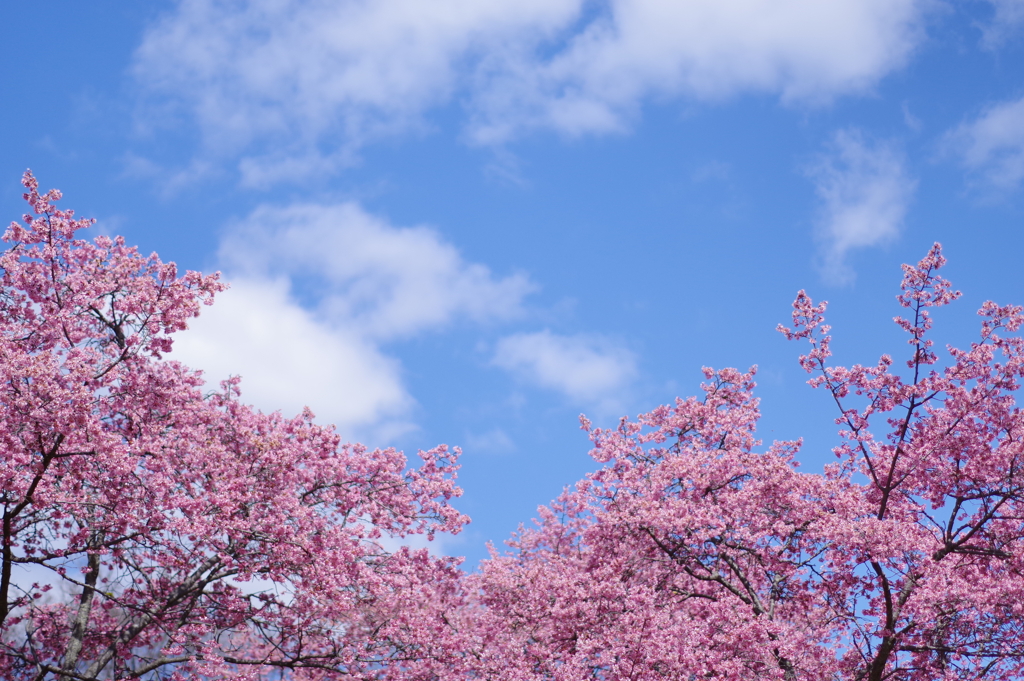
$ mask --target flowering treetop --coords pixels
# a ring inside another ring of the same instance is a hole
[[[456,560],[382,548],[386,537],[457,531],[467,519],[452,508],[457,451],[443,446],[421,453],[422,464],[409,471],[400,452],[342,444],[333,428],[317,425],[308,411],[293,418],[258,412],[240,402],[237,379],[204,395],[200,375],[166,358],[174,334],[224,287],[216,277],[185,273],[104,236],[88,243],[74,237],[88,223],[54,207],[58,193],[41,194],[29,173],[24,179],[34,214],[8,230],[0,267],[0,504],[3,514],[0,584],[0,677],[13,679],[214,678],[369,679],[459,681],[738,679],[910,681],[1024,678],[1024,416],[1014,400],[1024,372],[1021,307],[983,304],[980,339],[968,348],[935,349],[932,312],[960,297],[938,273],[944,262],[937,244],[917,266],[905,266],[897,323],[909,336],[905,364],[884,355],[872,366],[833,366],[824,306],[799,292],[785,337],[810,344],[799,363],[836,404],[842,441],[822,475],[798,472],[799,441],[761,445],[754,370],[705,370],[703,393],[602,430],[583,420],[601,468],[566,492],[475,574],[463,575]]]
[[[495,555],[471,581],[476,593],[478,679],[855,679],[860,680],[1011,679],[1024,677],[1024,418],[1014,399],[1024,372],[1024,343],[1012,335],[1024,319],[1019,306],[982,305],[981,338],[968,349],[948,348],[944,367],[930,337],[933,310],[960,297],[937,272],[945,264],[937,244],[917,266],[905,266],[900,303],[909,312],[895,322],[909,334],[910,356],[902,373],[886,355],[873,366],[833,367],[824,310],[801,291],[794,304],[792,328],[780,328],[787,337],[811,344],[800,363],[839,406],[842,444],[834,450],[839,459],[820,475],[798,473],[794,458],[800,442],[777,442],[765,450],[754,435],[759,413],[752,392],[754,371],[705,370],[704,397],[679,400],[611,430],[595,429],[584,419],[594,443],[593,457],[604,465],[542,512],[536,528],[519,530],[506,555]]]
[[[456,563],[407,549],[392,554],[382,548],[382,539],[416,533],[457,532],[467,519],[447,503],[460,492],[453,482],[457,452],[444,446],[420,453],[421,467],[409,471],[400,452],[342,444],[333,429],[315,424],[309,411],[293,418],[259,412],[240,403],[237,379],[206,395],[199,374],[163,357],[171,348],[172,336],[224,287],[216,275],[184,274],[154,256],[144,257],[118,239],[80,240],[75,234],[92,223],[55,208],[59,192],[39,193],[36,179],[28,172],[23,179],[33,213],[7,230],[0,267],[0,509],[3,513],[0,585],[0,677],[7,679],[191,678],[195,676],[256,678],[288,671],[294,677],[321,678],[326,672],[364,679],[423,673],[442,660],[440,626]]]

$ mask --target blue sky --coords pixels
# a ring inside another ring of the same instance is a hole
[[[461,508],[474,524],[439,549],[475,560],[593,466],[577,418],[582,411],[604,426],[698,390],[701,366],[758,366],[764,440],[805,438],[802,465],[812,472],[830,459],[835,438],[829,401],[806,386],[795,347],[775,332],[799,288],[829,302],[839,362],[873,362],[882,351],[900,355],[903,340],[892,322],[901,263],[919,260],[935,240],[944,243],[949,276],[965,298],[938,316],[939,340],[966,345],[978,328],[974,310],[985,299],[1024,304],[1024,197],[1024,0],[654,0],[216,1],[7,3],[0,31],[0,205],[10,220],[21,215],[19,175],[27,168],[97,226],[189,269],[222,270],[233,287],[181,337],[174,355],[215,379],[241,373],[244,396],[262,408],[295,413],[305,404],[351,439],[413,451],[443,442],[464,447]]]

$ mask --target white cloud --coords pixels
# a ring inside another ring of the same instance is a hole
[[[208,152],[236,152],[257,139],[277,144],[273,155],[248,155],[241,166],[250,185],[277,180],[283,172],[302,176],[350,161],[352,150],[368,140],[419,125],[423,110],[448,101],[458,88],[462,63],[472,51],[513,38],[522,31],[545,33],[571,21],[579,9],[577,0],[438,0],[428,3],[412,0],[377,3],[352,0],[260,0],[244,3],[215,0],[182,0],[149,29],[136,53],[134,73],[145,90],[176,96],[197,119]],[[328,154],[319,154],[316,143],[330,140]]]
[[[415,402],[402,383],[400,363],[381,348],[383,341],[443,327],[462,317],[479,323],[512,317],[520,312],[522,299],[533,287],[523,275],[495,279],[483,265],[465,262],[455,248],[427,227],[397,228],[349,203],[336,205],[299,204],[286,207],[261,207],[227,231],[220,246],[220,261],[232,286],[176,339],[173,358],[205,371],[210,384],[236,374],[242,376],[243,399],[263,409],[295,414],[308,404],[323,422],[335,423],[345,437],[369,436],[378,441],[389,440],[411,427],[407,414]]]
[[[716,100],[742,92],[761,92],[780,96],[784,101],[826,101],[838,95],[861,92],[871,87],[884,75],[903,64],[918,41],[923,4],[915,0],[859,0],[824,3],[811,0],[690,0],[612,0],[596,18],[571,35],[550,58],[539,57],[536,51],[521,53],[490,66],[493,82],[485,84],[478,94],[479,110],[473,134],[482,141],[500,141],[524,126],[550,127],[571,134],[621,130],[627,126],[646,97],[683,96],[704,100]]]
[[[1002,191],[1015,189],[1024,179],[1024,97],[1017,100],[1001,103],[988,108],[972,121],[964,123],[946,136],[947,146],[957,154],[966,168],[996,189]]]
[[[904,63],[920,39],[927,0],[687,0],[444,0],[377,3],[352,0],[264,0],[242,3],[219,0],[181,0],[148,29],[135,56],[134,74],[157,108],[165,111],[166,96],[184,107],[198,122],[207,155],[241,156],[239,168],[246,184],[259,185],[331,171],[350,162],[358,147],[381,136],[423,127],[425,112],[457,100],[467,105],[469,136],[482,143],[497,143],[535,126],[573,134],[623,130],[647,98],[680,96],[709,100],[749,91],[778,95],[787,101],[822,101],[844,94],[861,92]]]
[[[231,289],[219,295],[214,306],[205,309],[176,340],[172,357],[205,372],[208,383],[214,384],[232,375],[242,376],[242,399],[267,411],[280,410],[289,417],[309,406],[323,423],[333,423],[348,437],[386,422],[390,436],[407,427],[400,420],[413,401],[402,384],[398,362],[383,355],[379,349],[351,330],[329,326],[298,305],[290,296],[288,280],[232,278]]]
[[[460,315],[477,322],[508,319],[522,314],[521,299],[535,288],[521,273],[497,280],[484,265],[465,262],[455,248],[430,227],[395,227],[368,213],[354,203],[333,204],[297,204],[285,207],[262,206],[227,232],[219,250],[220,260],[229,272],[260,277],[287,276],[315,292],[318,310],[335,324],[341,324],[366,338],[389,339],[443,326]]]
[[[514,334],[501,339],[496,346],[493,363],[527,381],[562,393],[577,402],[602,408],[612,408],[621,401],[622,393],[636,373],[633,354],[601,337],[589,335],[564,336],[546,331]]]
[[[846,255],[854,249],[880,245],[889,241],[899,234],[916,185],[905,169],[903,155],[890,143],[866,140],[858,131],[840,131],[834,138],[831,152],[809,171],[822,203],[818,235],[823,247],[823,275],[835,283],[849,282],[855,276],[846,262]]]

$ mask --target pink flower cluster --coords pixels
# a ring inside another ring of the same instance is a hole
[[[3,513],[0,589],[0,679],[238,678],[525,681],[729,679],[912,681],[1024,678],[1024,417],[1014,399],[1024,372],[1021,307],[983,305],[980,340],[967,349],[948,348],[942,360],[931,339],[932,311],[959,297],[937,273],[944,263],[937,244],[917,266],[905,266],[898,324],[910,337],[906,370],[885,355],[873,366],[833,367],[824,306],[799,293],[786,337],[810,343],[799,362],[838,405],[842,443],[823,475],[797,472],[798,442],[760,443],[754,371],[706,370],[703,392],[604,431],[583,420],[601,468],[571,488],[473,574],[463,574],[456,559],[432,557],[422,550],[384,551],[382,538],[458,531],[468,519],[451,507],[459,450],[436,447],[412,470],[399,452],[342,444],[332,428],[316,425],[308,412],[290,419],[243,405],[236,380],[204,395],[198,374],[166,358],[173,335],[224,287],[215,276],[185,273],[103,236],[90,243],[74,237],[88,223],[54,207],[58,192],[39,195],[34,177],[25,175],[32,215],[9,228],[0,262],[0,507]]]
[[[198,373],[160,357],[171,349],[171,337],[225,286],[216,277],[189,272],[179,278],[174,267],[103,236],[90,243],[74,238],[89,223],[53,206],[60,193],[38,194],[36,180],[28,173],[24,180],[33,214],[8,228],[0,282],[0,507],[3,513],[0,588],[0,679],[257,678],[289,671],[295,677],[387,678],[422,673],[436,665],[438,638],[432,635],[457,572],[454,560],[432,558],[423,550],[383,551],[380,537],[458,531],[467,519],[447,503],[461,492],[453,483],[457,453],[442,446],[420,454],[422,467],[408,472],[401,452],[342,445],[332,428],[316,425],[308,413],[289,419],[242,405],[234,382],[204,396]]]
[[[542,511],[535,528],[521,529],[505,555],[495,554],[479,574],[467,578],[475,598],[478,640],[471,678],[509,681],[527,679],[737,679],[909,681],[1024,678],[1024,417],[1014,399],[1024,372],[1024,342],[1003,332],[1017,332],[1024,318],[1019,307],[982,306],[981,339],[966,350],[950,348],[944,369],[930,339],[931,311],[960,297],[936,271],[945,264],[937,244],[916,267],[906,266],[899,302],[909,313],[895,322],[911,336],[906,376],[893,371],[893,359],[884,355],[875,366],[832,367],[824,309],[801,291],[794,304],[794,328],[779,327],[788,338],[809,341],[810,351],[799,359],[815,386],[827,390],[839,407],[843,443],[823,475],[799,474],[794,458],[800,442],[776,442],[765,450],[756,438],[757,400],[752,396],[754,371],[707,371],[703,397],[677,401],[609,431],[590,428],[594,458],[605,465]]]

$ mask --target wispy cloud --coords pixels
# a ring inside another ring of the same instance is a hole
[[[987,22],[981,25],[983,46],[989,49],[996,49],[1000,47],[1024,27],[1024,0],[988,0],[994,11],[992,18]]]
[[[182,108],[197,124],[203,138],[201,155],[236,160],[242,182],[257,186],[329,172],[352,162],[360,147],[379,138],[424,127],[426,112],[456,100],[466,103],[466,136],[480,143],[499,144],[534,127],[572,135],[626,130],[648,98],[674,96],[711,100],[751,91],[777,95],[787,101],[824,101],[839,95],[861,92],[904,63],[921,38],[926,0],[838,0],[825,4],[812,0],[746,0],[742,2],[649,0],[510,0],[365,3],[352,0],[265,0],[241,4],[213,0],[181,0],[149,28],[135,55],[134,74],[152,103],[166,112],[168,103]]]
[[[976,181],[999,192],[1003,192],[1016,189],[1024,179],[1024,97],[990,106],[973,120],[964,123],[946,135],[946,147],[957,155]]]
[[[515,442],[511,438],[504,430],[498,427],[494,427],[484,432],[467,432],[464,439],[464,449],[466,453],[471,454],[479,453],[486,454],[506,454],[516,450]]]
[[[920,21],[925,4],[912,0],[889,2],[876,0],[823,3],[802,0],[725,2],[705,0],[681,3],[670,0],[615,0],[602,4],[603,11],[564,38],[547,56],[530,49],[489,59],[482,64],[470,135],[481,142],[500,142],[530,127],[552,128],[571,135],[620,131],[628,127],[647,98],[680,96],[705,101],[713,101],[745,92],[775,94],[787,102],[823,102],[844,94],[862,92],[903,64],[921,36]]]
[[[482,324],[516,317],[533,285],[523,274],[497,278],[484,265],[465,261],[455,248],[430,227],[396,227],[351,203],[262,206],[226,230],[220,249],[220,263],[233,286],[177,340],[173,357],[206,371],[211,381],[241,374],[244,398],[261,408],[296,413],[308,404],[324,421],[336,423],[347,437],[367,435],[387,440],[411,427],[407,415],[415,401],[403,385],[400,364],[383,349],[382,342],[442,328],[460,318]]]
[[[884,244],[897,236],[902,228],[907,209],[916,188],[916,182],[906,171],[903,155],[894,143],[868,140],[857,130],[843,130],[835,135],[828,153],[809,169],[809,174],[816,186],[816,191],[821,201],[817,235],[821,245],[821,265],[823,277],[834,283],[847,283],[856,276],[846,261],[851,250]]]
[[[497,279],[484,264],[466,262],[455,247],[428,226],[397,227],[351,203],[333,204],[293,204],[285,207],[261,206],[226,232],[219,250],[220,260],[229,272],[258,277],[287,276],[305,291],[312,292],[318,310],[335,324],[342,324],[369,338],[390,339],[442,326],[459,316],[478,322],[510,319],[521,314],[523,298],[536,288],[524,274],[514,274]]]
[[[623,392],[636,374],[635,358],[629,351],[600,336],[592,335],[559,335],[545,330],[539,332],[514,334],[501,339],[496,346],[493,363],[525,381],[561,393],[578,404],[603,410],[616,408],[622,400]]]

